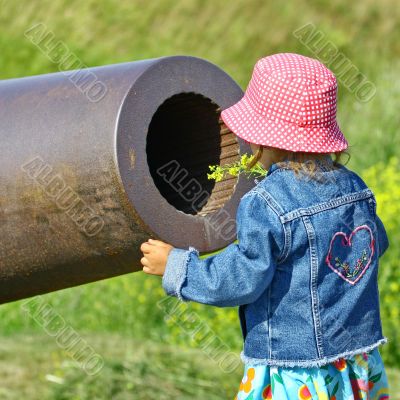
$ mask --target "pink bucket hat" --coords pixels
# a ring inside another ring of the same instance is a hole
[[[338,152],[347,148],[348,144],[336,121],[337,87],[336,77],[325,65],[315,59],[292,53],[279,53],[260,59],[255,65],[251,79],[242,99],[232,106],[221,112],[221,118],[229,129],[247,142],[293,151],[324,153]]]

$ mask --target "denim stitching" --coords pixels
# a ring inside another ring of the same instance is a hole
[[[311,215],[346,204],[368,198],[373,196],[373,195],[370,189],[365,189],[362,191],[357,193],[353,193],[349,195],[345,195],[332,200],[327,201],[322,203],[305,208],[299,208],[295,210],[289,212],[281,216],[282,222],[288,222],[297,218],[301,217],[305,215]]]
[[[277,259],[277,263],[282,263],[286,259],[290,252],[291,242],[291,235],[290,228],[288,229],[282,221],[281,216],[283,214],[283,210],[275,199],[264,189],[258,186],[257,189],[254,189],[265,201],[275,213],[278,217],[281,223],[283,233],[284,241],[284,245],[282,249],[280,254]]]
[[[183,262],[183,268],[179,270],[179,272],[177,275],[176,293],[176,297],[181,301],[184,302],[188,302],[188,300],[183,297],[181,293],[182,287],[185,281],[187,276],[187,272],[188,264],[190,260],[190,256],[193,252],[194,253],[198,256],[199,256],[199,251],[195,248],[191,246],[190,245],[187,251]]]
[[[318,264],[315,239],[315,232],[310,220],[308,216],[303,216],[302,220],[304,224],[309,242],[310,254],[310,267],[311,275],[310,279],[311,287],[311,291],[312,309],[316,339],[317,348],[318,356],[323,357],[324,355],[322,343],[322,331],[319,312],[319,302],[317,290]]]
[[[243,350],[240,354],[240,357],[243,363],[247,364],[256,365],[265,365],[281,367],[319,367],[335,361],[341,358],[349,358],[362,353],[370,351],[379,346],[388,342],[388,338],[384,337],[383,338],[372,344],[358,349],[337,354],[332,356],[314,359],[306,360],[290,360],[282,359],[260,358],[254,358],[245,355]]]
[[[263,197],[266,202],[267,202],[277,215],[279,217],[283,214],[283,210],[275,199],[264,189],[260,187],[257,187],[257,189],[253,189],[259,194]]]
[[[376,213],[376,201],[375,196],[372,196],[370,200],[369,198],[369,204],[371,208],[371,212],[374,216]]]
[[[378,312],[379,328],[378,327],[381,336],[383,336],[383,331],[381,315],[381,311],[380,307],[378,307],[377,312]],[[376,276],[375,279],[375,283],[376,293],[378,293],[378,298],[379,296],[379,288],[377,276],[378,272],[378,270],[375,271]]]
[[[275,168],[272,172],[269,173],[268,177],[278,172],[289,171],[293,171],[289,168],[284,166],[276,166],[276,170]]]
[[[272,329],[271,322],[272,324],[271,301],[271,289],[272,285],[269,285],[268,294],[268,308],[267,312],[268,318],[268,330],[269,358],[272,358],[272,339],[271,341],[272,333]]]
[[[292,244],[292,234],[291,229],[289,223],[282,223],[283,226],[285,234],[285,243],[286,249],[285,251],[285,246],[282,252],[282,257],[278,259],[278,263],[283,263],[287,258],[289,256]]]

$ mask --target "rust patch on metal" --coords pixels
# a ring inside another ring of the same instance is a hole
[[[130,150],[129,148],[129,154],[130,168],[133,170],[135,168],[135,164],[136,158],[135,151],[132,147]]]

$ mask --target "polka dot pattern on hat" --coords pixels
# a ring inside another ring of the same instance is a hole
[[[337,81],[333,73],[323,64],[317,60],[293,53],[279,53],[260,59],[255,65],[252,76],[244,95],[241,100],[232,106],[222,111],[221,117],[224,122],[236,135],[249,142],[292,151],[299,151],[323,153],[341,151],[348,147],[347,141],[340,129],[336,120],[337,102]]]

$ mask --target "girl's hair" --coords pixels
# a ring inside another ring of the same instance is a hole
[[[351,157],[349,152],[344,150],[339,152],[327,153],[294,152],[277,148],[273,148],[275,153],[281,161],[276,162],[293,170],[298,177],[300,173],[305,173],[309,177],[317,180],[320,178],[320,174],[318,174],[319,164],[323,164],[325,163],[328,168],[338,169],[341,165],[346,165]],[[269,147],[260,145],[254,155],[254,157],[246,168],[251,169],[259,161],[262,156],[264,147]],[[335,157],[332,164],[326,163],[326,155],[330,156],[334,154]],[[346,154],[348,157],[345,164],[341,162],[343,154]],[[310,154],[314,154],[314,157],[310,159]],[[317,159],[319,163],[317,163]]]

